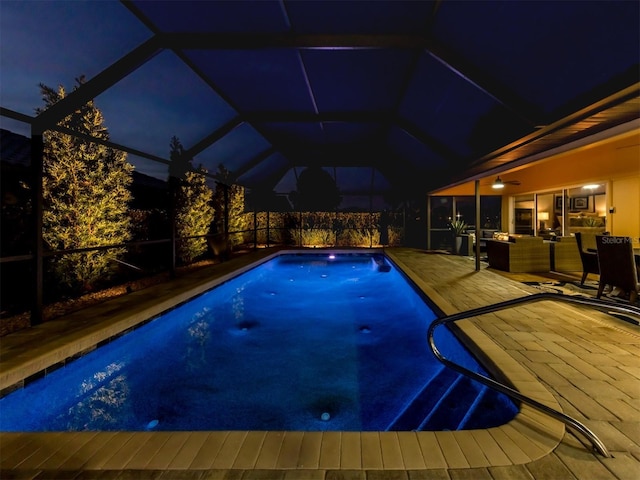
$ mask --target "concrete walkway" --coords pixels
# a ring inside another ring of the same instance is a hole
[[[592,453],[582,438],[565,432],[561,424],[523,408],[523,415],[503,428],[468,432],[326,432],[158,432],[4,433],[0,434],[0,478],[30,478],[295,479],[326,480],[337,479],[636,479],[640,474],[640,329],[614,317],[580,307],[545,301],[461,321],[462,332],[475,343],[474,350],[498,366],[514,386],[582,421],[601,438],[614,456],[611,460]],[[147,291],[138,292],[0,340],[0,388],[5,388],[91,347],[178,301],[270,253],[258,252]],[[387,253],[445,313],[452,313],[538,292],[485,268],[475,273],[473,258],[429,254],[415,249],[390,249]]]

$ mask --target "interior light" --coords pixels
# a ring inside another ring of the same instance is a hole
[[[504,188],[504,184],[500,177],[498,176],[494,182],[492,186],[493,189],[500,189]]]
[[[596,184],[590,184],[582,187],[583,189],[594,190],[600,187]]]
[[[548,221],[550,217],[549,212],[545,211],[541,212],[538,212],[538,219],[540,222],[540,229],[545,231],[546,227],[546,221]]]

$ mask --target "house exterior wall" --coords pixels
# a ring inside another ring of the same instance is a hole
[[[611,202],[609,206],[615,208],[615,213],[607,213],[607,225],[611,226],[611,234],[613,235],[633,237],[634,241],[634,248],[640,248],[640,173],[637,175],[616,179],[612,181]]]

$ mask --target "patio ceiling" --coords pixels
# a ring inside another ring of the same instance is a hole
[[[291,191],[298,173],[307,166],[320,166],[333,173],[342,192],[355,194],[391,190],[417,195],[509,165],[511,163],[640,118],[640,3],[623,1],[567,2],[314,1],[264,0],[254,2],[150,1],[123,1],[124,6],[151,31],[151,38],[99,73],[66,99],[36,118],[40,125],[49,125],[77,103],[104,93],[133,72],[148,68],[155,57],[169,51],[179,60],[179,67],[203,82],[212,97],[211,116],[198,124],[206,133],[184,145],[195,159],[212,173],[223,162],[236,182],[255,190]],[[176,79],[177,98],[193,96],[195,90],[183,90]],[[175,71],[157,73],[170,84]]]

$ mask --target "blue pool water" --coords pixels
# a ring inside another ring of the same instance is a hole
[[[340,430],[363,431],[486,428],[508,422],[518,411],[510,400],[446,369],[432,355],[426,341],[427,326],[436,317],[399,271],[381,255],[349,254],[330,256],[325,254],[281,255],[231,280],[11,394],[0,400],[0,431],[147,430]],[[443,354],[475,371],[485,372],[451,334],[443,327],[435,335]]]

